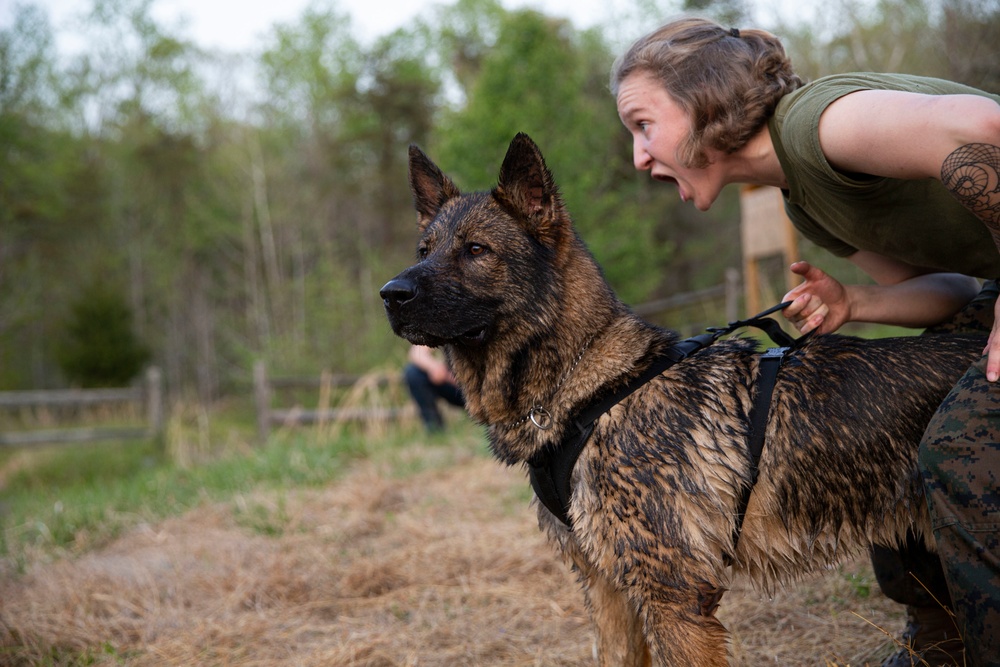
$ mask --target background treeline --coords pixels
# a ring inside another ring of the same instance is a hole
[[[254,358],[284,372],[363,371],[403,358],[406,346],[388,331],[376,291],[412,258],[414,219],[406,176],[406,146],[417,142],[465,189],[490,188],[509,139],[522,130],[539,142],[584,236],[625,301],[635,303],[721,282],[725,268],[739,265],[737,193],[731,191],[709,215],[680,204],[675,192],[632,170],[630,139],[621,127],[606,84],[613,57],[628,41],[682,10],[703,13],[737,26],[759,25],[782,35],[804,77],[851,70],[903,71],[955,79],[992,91],[1000,90],[1000,9],[996,0],[804,1],[799,23],[750,4],[693,0],[686,5],[639,0],[610,24],[580,31],[570,21],[529,10],[507,10],[494,0],[463,0],[435,6],[410,25],[367,44],[356,39],[349,17],[333,2],[315,3],[294,22],[274,26],[252,54],[207,53],[176,28],[159,24],[152,17],[153,0],[97,0],[81,7],[82,49],[71,55],[57,53],[53,26],[43,10],[29,3],[15,6],[13,23],[0,33],[0,390],[102,383],[104,365],[155,363],[163,368],[170,393],[190,392],[206,402],[246,384]]]

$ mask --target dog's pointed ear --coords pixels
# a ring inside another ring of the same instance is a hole
[[[460,195],[460,191],[451,180],[415,145],[409,145],[409,179],[415,207],[418,214],[418,227],[421,232],[425,230],[428,224],[432,221],[446,201]]]
[[[511,142],[501,168],[497,186],[494,190],[495,198],[510,211],[528,223],[528,231],[541,241],[550,244],[559,236],[559,224],[563,219],[563,203],[551,173],[546,166],[539,148],[525,133],[519,133]]]

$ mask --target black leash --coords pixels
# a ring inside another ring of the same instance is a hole
[[[567,526],[573,528],[568,513],[571,491],[571,475],[575,464],[587,443],[598,418],[654,378],[672,366],[738,329],[751,326],[761,329],[780,347],[768,349],[761,357],[758,391],[751,413],[751,429],[749,450],[752,462],[751,481],[744,491],[736,518],[733,545],[735,551],[752,488],[757,479],[759,462],[762,454],[769,408],[778,370],[787,350],[803,342],[809,335],[795,339],[788,335],[775,320],[765,317],[788,306],[791,302],[783,302],[750,318],[729,323],[726,327],[707,328],[708,332],[680,341],[658,355],[644,372],[610,395],[600,398],[577,413],[571,421],[576,430],[569,429],[558,446],[545,450],[528,462],[529,476],[532,487],[540,502]]]

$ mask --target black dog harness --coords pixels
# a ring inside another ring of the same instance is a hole
[[[744,327],[753,326],[762,329],[779,347],[769,349],[761,355],[760,366],[759,388],[751,411],[749,449],[752,464],[750,482],[744,490],[736,517],[733,545],[735,551],[750,496],[757,479],[769,409],[778,370],[788,350],[802,343],[807,336],[794,339],[782,330],[776,321],[765,317],[785,307],[791,302],[785,302],[747,319],[729,323],[726,327],[712,327],[705,333],[680,341],[656,356],[644,372],[610,395],[600,398],[577,413],[571,420],[572,425],[557,446],[546,449],[528,461],[529,474],[531,485],[540,502],[565,524],[573,528],[568,513],[571,491],[571,475],[576,462],[587,443],[598,418],[661,373],[722,337]]]

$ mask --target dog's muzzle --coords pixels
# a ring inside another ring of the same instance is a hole
[[[487,337],[489,322],[483,321],[470,311],[468,304],[460,301],[447,310],[434,305],[431,290],[422,292],[416,281],[405,272],[391,280],[383,286],[379,293],[383,300],[385,312],[394,333],[412,343],[434,347],[447,344],[481,345]]]

